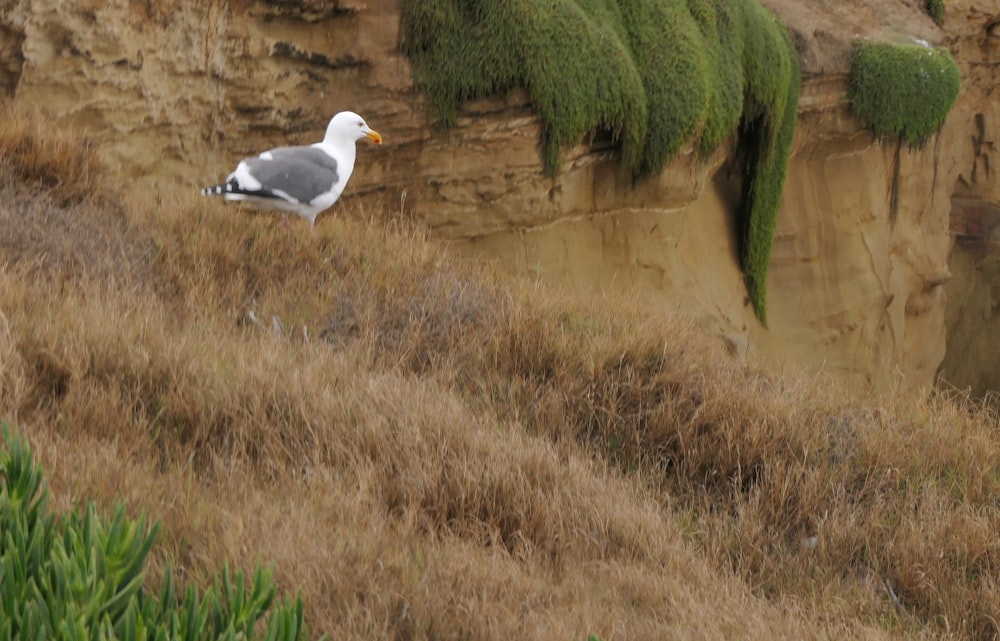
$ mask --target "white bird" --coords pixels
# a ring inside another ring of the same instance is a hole
[[[280,147],[263,152],[258,156],[243,159],[223,183],[202,189],[201,194],[206,196],[219,195],[230,201],[247,201],[262,209],[282,211],[287,226],[290,211],[309,221],[311,233],[315,234],[315,219],[319,213],[331,207],[340,197],[353,171],[356,155],[356,141],[366,137],[378,144],[383,144],[381,135],[369,127],[363,118],[354,112],[345,111],[337,114],[329,122],[323,141],[307,146]]]

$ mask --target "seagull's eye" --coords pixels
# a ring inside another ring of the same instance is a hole
[[[362,122],[358,122],[357,125],[359,128],[363,127],[363,123]]]

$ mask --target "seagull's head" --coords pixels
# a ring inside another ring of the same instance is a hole
[[[324,142],[330,142],[337,140],[346,140],[353,142],[366,137],[378,144],[382,144],[382,138],[380,134],[369,127],[363,118],[354,112],[346,111],[337,114],[332,118],[327,128]]]

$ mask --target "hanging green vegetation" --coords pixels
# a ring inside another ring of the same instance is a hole
[[[766,327],[766,281],[775,229],[797,120],[800,88],[800,72],[797,58],[787,30],[780,28],[772,14],[755,2],[747,2],[745,6],[748,27],[743,38],[744,100],[738,148],[744,163],[743,176],[744,197],[742,202],[741,229],[741,262],[749,297],[760,320]],[[761,26],[771,23],[771,29]]]
[[[927,138],[939,129],[956,101],[960,88],[960,75],[958,67],[948,51],[919,44],[904,44],[865,41],[860,43],[853,58],[849,92],[849,98],[855,115],[882,140],[904,140],[912,149],[921,146]]]
[[[405,0],[402,11],[402,50],[411,57],[416,84],[426,91],[432,111],[445,125],[455,124],[459,102],[525,88],[543,123],[542,156],[547,169],[557,172],[561,149],[596,131],[607,131],[619,144],[622,164],[636,177],[658,172],[690,140],[706,155],[738,129],[746,196],[741,216],[741,259],[750,298],[761,321],[766,323],[766,277],[774,228],[796,119],[800,81],[797,57],[785,27],[755,0]]]
[[[945,6],[943,0],[926,0],[925,9],[929,16],[939,25],[943,24]]]

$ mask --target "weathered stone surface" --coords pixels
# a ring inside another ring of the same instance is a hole
[[[109,165],[138,186],[190,190],[219,178],[242,156],[280,143],[316,141],[333,112],[353,108],[385,136],[384,147],[360,145],[357,168],[339,212],[380,207],[408,213],[463,253],[498,260],[513,272],[586,291],[633,287],[648,301],[651,314],[678,310],[694,316],[740,351],[756,350],[791,368],[813,367],[860,387],[924,387],[931,383],[945,353],[945,299],[941,286],[949,277],[951,196],[1000,203],[1000,184],[990,175],[997,162],[992,137],[1000,112],[995,94],[1000,11],[995,0],[949,0],[943,32],[923,13],[921,0],[763,0],[790,25],[806,75],[796,138],[769,276],[770,329],[761,328],[747,302],[735,250],[734,189],[723,150],[706,162],[684,152],[659,176],[635,184],[618,166],[610,142],[596,140],[565,150],[561,171],[553,177],[543,170],[539,153],[539,123],[524,92],[463,105],[457,127],[446,131],[429,124],[423,97],[414,90],[408,60],[398,51],[399,0],[177,2],[6,0],[0,3],[0,91],[44,110],[91,137]],[[853,40],[868,36],[917,37],[949,46],[963,69],[963,94],[941,133],[918,153],[877,143],[853,120],[844,101]]]
[[[947,193],[952,197],[952,229],[958,240],[949,256],[949,268],[954,277],[944,286],[948,301],[946,311],[947,351],[940,369],[943,378],[957,387],[971,389],[977,394],[1000,391],[1000,343],[997,339],[1000,322],[998,310],[1000,298],[1000,259],[996,228],[991,222],[1000,208],[1000,184],[995,173],[999,165],[997,140],[1000,136],[1000,27],[1000,6],[993,0],[956,0],[946,3],[947,41],[962,69],[963,91],[950,122],[948,146],[940,146],[940,173],[957,176]],[[969,228],[971,224],[979,225],[979,230]]]

